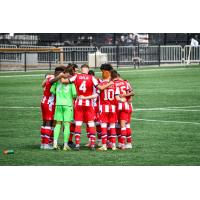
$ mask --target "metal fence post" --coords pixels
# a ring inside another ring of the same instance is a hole
[[[161,48],[159,43],[158,48],[158,64],[160,68],[160,48]]]
[[[96,61],[96,57],[97,47],[95,47],[95,48],[95,70],[97,66],[96,65],[97,65]]]
[[[24,70],[26,73],[27,69],[27,57],[26,56],[27,52],[24,52]]]
[[[48,53],[49,61],[49,71],[51,71],[51,53],[53,52],[49,51]]]
[[[116,49],[116,54],[117,66],[117,70],[119,66],[119,46],[117,44]]]
[[[139,43],[138,41],[138,57],[140,60],[140,50],[139,47],[140,49]],[[138,67],[139,69],[140,62],[138,59]]]

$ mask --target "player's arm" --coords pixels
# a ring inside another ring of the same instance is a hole
[[[61,79],[61,82],[65,84],[74,83],[76,79],[77,75],[75,75],[71,77],[69,77],[65,75],[63,75]]]
[[[121,94],[118,96],[123,97],[127,97],[134,96],[135,95],[134,91],[130,91],[125,94]]]
[[[93,99],[97,98],[98,94],[97,93],[89,96],[85,96],[81,95],[77,98],[80,99],[85,99],[85,100],[89,99]]]
[[[120,102],[126,102],[126,99],[124,97],[120,97],[120,91],[118,87],[117,86],[115,93],[116,100]]]
[[[51,87],[50,92],[55,95],[56,95],[56,88],[57,84],[55,82]]]
[[[50,80],[51,85],[52,84],[56,82],[61,79],[61,78],[65,76],[64,73],[60,73],[59,75]]]
[[[74,100],[77,96],[77,93],[76,88],[74,84],[72,84],[72,96]]]
[[[104,85],[98,85],[96,86],[99,90],[103,91],[101,90],[104,90],[110,86],[114,84],[111,80],[110,82]]]
[[[44,81],[43,79],[42,86],[44,89],[46,82],[46,78]]]

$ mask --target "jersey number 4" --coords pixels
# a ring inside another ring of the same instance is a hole
[[[83,81],[80,86],[79,89],[81,91],[86,92],[86,81]]]

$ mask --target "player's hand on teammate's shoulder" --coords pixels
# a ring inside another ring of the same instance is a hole
[[[78,99],[84,99],[86,98],[82,95],[81,95],[76,98]]]

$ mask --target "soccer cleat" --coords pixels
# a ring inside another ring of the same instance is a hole
[[[121,144],[121,146],[117,148],[119,148],[121,150],[125,150],[126,149],[125,144]]]
[[[40,149],[44,149],[44,144],[41,144],[40,147]]]
[[[58,145],[54,145],[53,148],[55,150],[60,150],[60,147]]]
[[[118,143],[117,147],[120,149],[122,145],[121,143]]]
[[[74,149],[75,151],[79,151],[80,149],[80,145],[76,145]]]
[[[45,143],[43,149],[48,150],[49,150],[53,149],[52,145],[46,144]]]
[[[107,147],[105,146],[103,146],[97,149],[99,151],[107,151]]]
[[[113,144],[112,149],[113,151],[117,150],[116,146],[117,145]]]
[[[63,151],[68,151],[72,149],[68,146],[64,146],[63,149]]]
[[[126,149],[132,149],[133,148],[131,143],[127,143],[125,146]]]
[[[71,148],[75,148],[76,145],[71,141],[69,143],[68,141],[68,146]]]

